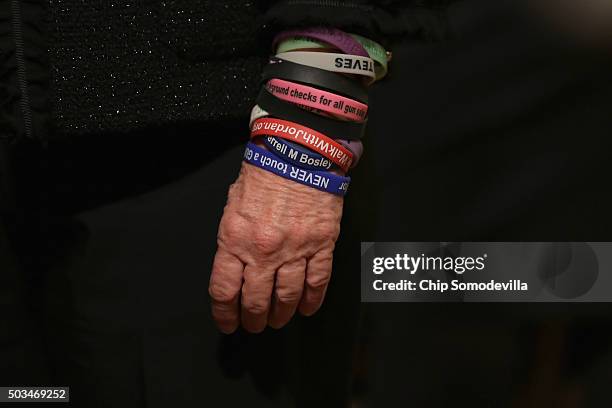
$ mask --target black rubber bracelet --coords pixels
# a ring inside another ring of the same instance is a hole
[[[336,73],[308,66],[295,63],[277,58],[271,58],[269,64],[264,68],[262,76],[262,82],[264,83],[271,79],[276,78],[300,83],[325,89],[350,98],[366,104],[368,103],[368,91],[366,86],[360,81],[353,80],[341,74]]]
[[[270,116],[286,120],[300,124],[322,133],[327,136],[334,139],[359,140],[363,138],[367,121],[361,123],[337,120],[319,115],[301,108],[293,104],[278,99],[262,87],[257,99],[256,103],[259,107],[267,112]]]

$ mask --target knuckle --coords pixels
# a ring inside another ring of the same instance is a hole
[[[290,288],[284,287],[286,288],[277,288],[276,293],[277,299],[282,303],[295,303],[299,301],[301,297],[301,289],[297,288]]]
[[[265,314],[269,307],[269,302],[265,300],[261,299],[262,300],[250,300],[244,303],[244,308],[250,313],[256,315],[260,315]]]
[[[244,237],[246,233],[244,223],[240,217],[231,214],[224,218],[219,233],[220,238],[227,240],[234,240],[239,239]]]
[[[257,252],[266,255],[270,255],[274,253],[280,249],[282,245],[283,241],[283,236],[274,229],[266,226],[262,226],[257,229],[253,235],[252,240],[252,244]]]
[[[340,231],[340,227],[339,225],[335,225],[333,226],[328,226],[322,230],[321,234],[321,238],[326,241],[330,241],[335,242],[337,239],[339,235]]]
[[[238,295],[238,292],[232,289],[229,285],[221,283],[217,283],[209,285],[209,294],[211,298],[217,302],[222,303],[230,303],[234,301]]]
[[[323,224],[311,229],[311,233],[316,240],[316,241],[328,243],[329,242],[335,242],[339,236],[340,230],[340,226],[338,225]]]
[[[332,231],[326,230],[321,233],[318,237],[319,242],[326,244],[331,244],[335,243],[336,239],[337,239],[338,235]]]
[[[309,274],[309,277],[308,275],[306,281],[308,285],[308,286],[314,289],[319,289],[323,288],[329,283],[331,275],[330,273],[319,273],[317,274]]]

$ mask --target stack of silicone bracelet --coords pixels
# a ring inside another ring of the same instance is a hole
[[[246,148],[244,158],[246,162],[296,182],[337,195],[345,195],[351,179],[345,175],[358,162],[363,150],[361,139],[364,135],[368,112],[368,86],[386,75],[389,55],[382,46],[364,37],[329,28],[310,28],[281,32],[274,40],[275,55],[271,58],[262,75],[262,87],[250,119],[251,139]]]

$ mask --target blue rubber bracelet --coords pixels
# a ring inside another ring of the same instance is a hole
[[[248,142],[244,154],[244,159],[246,162],[271,172],[285,178],[316,189],[337,195],[344,196],[347,192],[350,181],[350,177],[343,177],[327,172],[306,170],[288,163],[274,155],[274,154],[250,142]]]
[[[287,162],[302,168],[312,170],[329,170],[335,165],[332,161],[324,157],[320,154],[298,144],[284,139],[271,136],[265,136],[261,138],[270,151]]]

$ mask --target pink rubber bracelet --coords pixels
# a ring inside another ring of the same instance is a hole
[[[341,117],[358,122],[363,122],[367,117],[368,106],[364,104],[348,98],[315,88],[284,80],[278,79],[271,79],[266,85],[266,89],[272,94],[278,98],[285,101],[321,110],[326,112],[335,114]]]
[[[321,41],[331,45],[346,54],[353,55],[357,55],[365,57],[369,57],[368,53],[362,45],[354,38],[350,35],[338,29],[323,27],[312,27],[314,28],[309,28],[284,31],[280,33],[274,38],[273,44],[274,50],[280,41],[293,37],[303,37]]]

